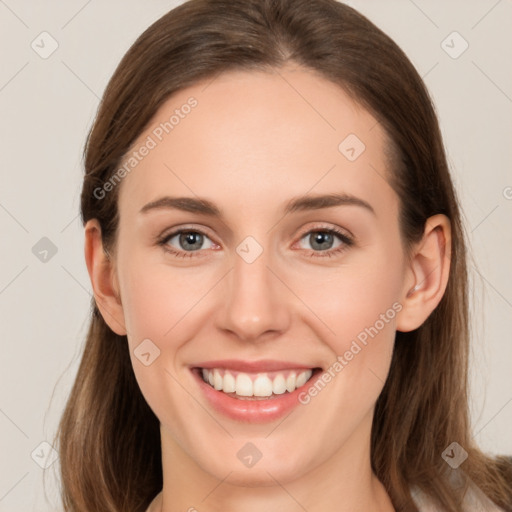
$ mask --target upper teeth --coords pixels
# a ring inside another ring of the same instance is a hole
[[[227,393],[235,393],[240,396],[269,396],[273,394],[281,394],[287,391],[291,392],[305,384],[312,377],[312,369],[302,371],[290,370],[285,373],[281,372],[275,372],[251,374],[247,373],[230,371],[222,369],[206,369],[202,368],[202,374],[204,381],[208,383],[217,390]]]

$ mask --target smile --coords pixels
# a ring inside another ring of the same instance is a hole
[[[206,405],[215,413],[243,423],[262,423],[274,421],[291,413],[293,409],[301,405],[299,398],[300,393],[322,374],[322,369],[318,367],[309,367],[305,365],[270,360],[255,362],[246,362],[238,360],[225,360],[199,363],[190,368],[197,383]]]
[[[313,369],[303,370],[297,370],[277,371],[261,373],[250,373],[240,372],[219,368],[209,369],[201,368],[202,379],[216,390],[221,391],[236,398],[243,399],[267,398],[273,395],[280,395],[286,393],[290,393],[302,386],[312,377]]]

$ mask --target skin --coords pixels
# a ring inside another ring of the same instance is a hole
[[[138,148],[157,125],[194,95],[199,104],[121,181],[119,193],[120,222],[116,248],[108,260],[102,249],[99,223],[92,219],[85,227],[85,256],[96,300],[107,323],[117,334],[127,334],[133,368],[142,393],[161,423],[164,486],[151,511],[234,511],[281,510],[394,511],[391,500],[370,467],[370,436],[374,407],[388,374],[396,330],[409,331],[421,325],[443,297],[449,270],[450,222],[440,214],[427,221],[424,238],[406,256],[398,224],[399,199],[387,182],[386,134],[371,114],[353,101],[342,89],[307,69],[290,65],[275,72],[232,71],[174,94],[160,109],[133,146]],[[349,349],[359,333],[376,322],[396,302],[402,308],[335,377],[306,405],[300,405],[286,418],[260,425],[233,421],[212,410],[190,373],[189,366],[200,361],[229,358],[249,360],[278,359],[327,368]],[[282,208],[292,197],[336,192],[350,194],[370,203],[375,213],[355,204],[283,214]],[[213,201],[224,214],[223,220],[170,208],[140,214],[142,206],[165,195],[199,197]],[[192,258],[180,258],[165,252],[155,238],[178,227],[202,230],[206,235],[199,250],[180,245],[178,235],[166,243],[181,252],[195,252]],[[354,244],[328,258],[321,255],[345,245],[335,236],[331,244],[319,249],[310,231],[337,228],[354,237]],[[352,163],[337,149],[340,142],[352,132],[366,145],[366,150]],[[148,367],[134,357],[134,349],[148,337],[161,353]],[[264,250],[250,265],[236,251],[238,245],[251,235]],[[257,464],[247,469],[236,454],[249,441],[263,454]]]

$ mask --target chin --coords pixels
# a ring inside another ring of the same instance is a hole
[[[244,464],[242,455],[241,457],[242,461],[237,458],[227,461],[228,457],[224,458],[225,463],[216,464],[212,465],[212,459],[197,462],[209,473],[215,478],[219,480],[225,480],[233,485],[247,487],[255,487],[276,486],[276,481],[283,485],[293,481],[310,471],[314,466],[313,462],[306,463],[303,457],[297,457],[298,454],[296,450],[290,452],[286,455],[273,452],[268,449],[271,455],[267,456],[262,454],[260,459],[255,462]]]

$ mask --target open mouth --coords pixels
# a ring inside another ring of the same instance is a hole
[[[242,372],[221,368],[194,368],[193,371],[197,373],[204,382],[214,389],[238,400],[263,400],[276,399],[283,395],[292,393],[306,384],[318,373],[322,371],[320,367],[306,369],[292,369],[254,373]]]

